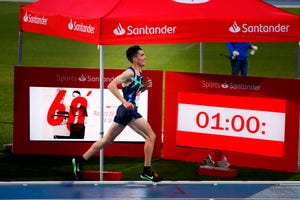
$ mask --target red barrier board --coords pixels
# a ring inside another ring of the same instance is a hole
[[[224,154],[232,165],[279,170],[294,172],[298,171],[299,120],[300,97],[294,89],[300,87],[300,80],[253,77],[240,77],[224,75],[166,72],[165,103],[164,142],[163,158],[199,162],[205,159],[207,154],[216,155]]]
[[[100,139],[100,115],[99,111],[100,105],[100,84],[99,69],[67,68],[31,67],[23,67],[15,67],[14,112],[14,122],[13,153],[31,154],[76,155],[80,155],[86,151],[94,141]],[[153,80],[153,87],[142,94],[139,101],[139,112],[148,120],[157,136],[154,151],[153,153],[154,157],[160,157],[162,145],[161,141],[162,119],[162,71],[144,70],[143,75]],[[114,143],[106,147],[104,151],[105,155],[112,156],[127,156],[142,157],[144,154],[144,139],[127,127]],[[104,89],[104,132],[109,126],[113,119],[117,107],[120,103],[111,93]],[[112,69],[104,71],[104,88],[106,88],[109,82],[124,70],[113,70]]]

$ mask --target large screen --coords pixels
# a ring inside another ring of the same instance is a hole
[[[100,90],[93,88],[72,88],[50,87],[29,87],[30,109],[30,120],[29,137],[30,141],[94,141],[100,139]],[[117,108],[120,104],[119,100],[107,89],[104,89],[104,134],[106,133],[114,118]],[[143,142],[144,140],[141,136],[135,133],[127,126],[123,132],[117,137],[115,141],[120,142]],[[140,96],[138,104],[138,110],[143,117],[147,119],[148,97],[148,91],[144,91]]]

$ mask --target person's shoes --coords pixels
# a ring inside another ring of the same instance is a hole
[[[217,162],[218,166],[222,168],[229,168],[230,164],[227,160],[228,159],[224,156],[223,155],[221,160]]]
[[[81,180],[82,179],[83,169],[83,164],[81,163],[79,158],[73,158],[72,161],[73,172],[77,180]]]
[[[215,163],[210,155],[211,154],[208,154],[205,160],[202,161],[203,166],[204,165],[207,165],[212,167],[215,166]]]
[[[154,173],[151,169],[151,173],[149,174],[147,174],[143,172],[140,176],[141,179],[154,182],[159,182],[163,180],[157,173]]]

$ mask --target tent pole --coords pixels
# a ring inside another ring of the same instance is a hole
[[[99,50],[100,68],[100,134],[102,140],[104,133],[104,49],[103,45],[98,45]],[[104,161],[104,152],[103,147],[100,151],[100,181],[103,181]]]
[[[300,79],[300,40],[298,43],[298,77],[296,78]]]
[[[204,43],[200,42],[200,73],[203,73],[203,44]]]
[[[18,48],[18,66],[21,66],[22,64],[22,46],[23,32],[21,29],[19,32]]]

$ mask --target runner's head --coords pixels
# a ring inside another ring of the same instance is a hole
[[[128,60],[132,63],[133,61],[133,57],[136,57],[138,55],[138,51],[143,49],[139,46],[137,45],[133,46],[132,46],[127,49],[126,54]]]

